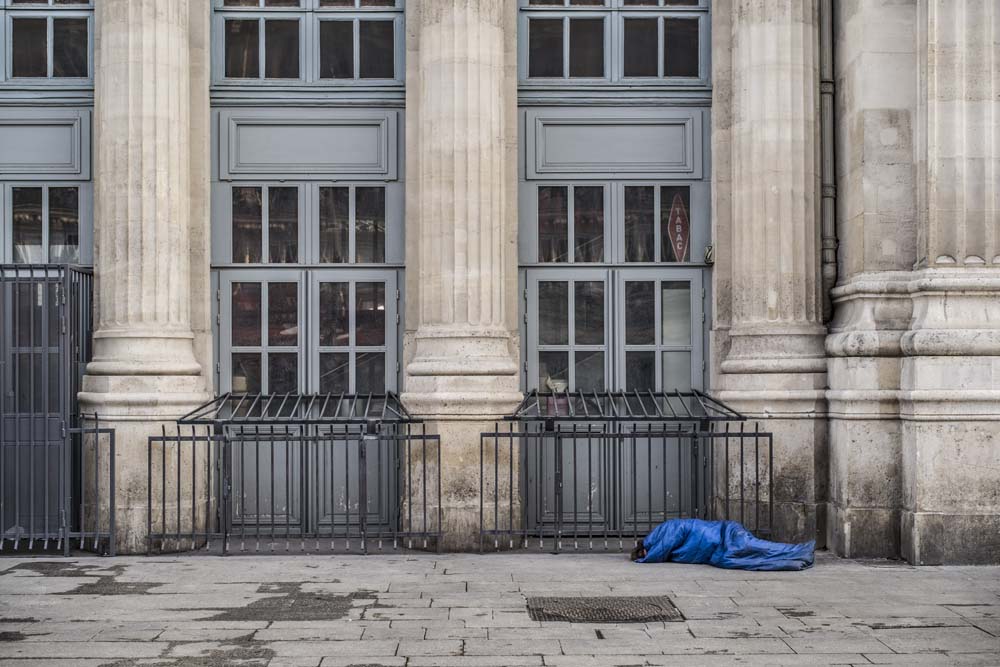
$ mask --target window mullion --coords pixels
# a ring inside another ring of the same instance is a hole
[[[261,241],[262,245],[261,252],[261,263],[266,264],[271,264],[270,252],[269,233],[269,186],[261,186]]]
[[[360,18],[354,18],[352,21],[352,31],[353,37],[352,41],[353,57],[353,80],[360,80]]]
[[[653,184],[653,217],[652,221],[653,227],[653,243],[654,245],[653,260],[656,264],[664,260],[661,251],[661,230],[660,221],[662,212],[661,208],[663,204],[661,197],[661,187]]]
[[[662,79],[665,75],[664,62],[664,56],[666,47],[665,42],[665,18],[661,15],[657,21],[658,27],[657,50],[657,66],[658,78]]]
[[[41,258],[44,263],[48,263],[51,259],[49,248],[50,248],[50,207],[49,202],[50,186],[46,185],[42,187],[42,212],[41,221],[42,225],[41,234]]]
[[[570,71],[570,18],[567,16],[563,18],[563,78],[568,80]]]
[[[349,242],[347,264],[356,264],[356,252],[356,185],[348,185],[349,202],[349,215],[348,220]]]
[[[47,46],[46,50],[47,66],[47,78],[52,78],[54,73],[54,57],[53,59],[54,47],[53,41],[54,35],[54,17],[48,16],[46,23],[46,34]]]
[[[348,331],[349,335],[348,340],[349,352],[348,356],[349,362],[349,391],[355,394],[357,385],[356,372],[357,355],[356,344],[356,282],[353,280],[348,280]]]
[[[574,231],[575,225],[575,186],[571,185],[567,185],[567,263],[575,263],[576,259],[575,254],[575,235]]]
[[[258,55],[257,53],[258,63],[258,79],[262,80],[266,78],[265,70],[266,62],[266,20],[261,16],[258,20],[259,40]]]

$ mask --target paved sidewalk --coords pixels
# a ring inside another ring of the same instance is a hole
[[[845,561],[821,554],[814,569],[800,573],[755,573],[723,571],[703,566],[630,564],[623,555],[526,554],[458,555],[399,554],[382,556],[274,556],[35,559],[0,559],[0,663],[7,667],[53,664],[168,667],[232,665],[307,666],[385,665],[394,666],[565,665],[796,665],[801,664],[1000,665],[1000,568],[914,568],[898,563]],[[525,608],[525,596],[669,596],[684,615],[684,622],[625,625],[532,622]]]

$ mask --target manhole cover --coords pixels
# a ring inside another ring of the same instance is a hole
[[[609,596],[605,597],[527,597],[528,612],[533,621],[554,621],[584,623],[641,623],[683,621],[683,617],[680,612],[666,596]]]

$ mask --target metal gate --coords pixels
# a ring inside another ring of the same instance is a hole
[[[636,392],[530,392],[512,416],[481,435],[480,466],[480,548],[516,548],[631,549],[658,524],[672,518],[738,518],[758,536],[770,535],[772,522],[771,485],[773,437],[755,425],[749,429],[742,415],[700,391]]]
[[[95,416],[84,419],[78,412],[76,397],[91,352],[93,275],[90,269],[55,264],[0,265],[0,485],[0,550],[58,549],[68,554],[72,539],[77,547],[114,552],[114,430],[102,428]]]
[[[222,551],[365,551],[389,548],[438,548],[441,538],[440,440],[407,412],[394,393],[358,395],[335,394],[226,394],[182,418],[173,432],[150,438],[148,452],[148,548],[149,552],[203,549]]]

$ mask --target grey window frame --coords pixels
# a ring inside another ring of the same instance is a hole
[[[91,265],[93,261],[93,191],[92,182],[86,181],[49,180],[13,180],[0,182],[0,263],[15,263],[13,243],[13,216],[12,209],[13,203],[12,188],[41,188],[43,192],[42,200],[43,214],[42,245],[44,256],[43,263],[49,263],[49,242],[50,236],[48,211],[49,207],[48,189],[75,187],[79,192],[79,260],[72,264],[83,265]]]
[[[0,35],[0,58],[3,64],[0,68],[0,84],[19,87],[23,86],[49,88],[59,87],[94,88],[94,61],[95,21],[93,7],[82,6],[8,5],[6,9],[0,6],[0,17],[3,23],[2,35]],[[87,57],[87,77],[53,77],[53,22],[54,18],[82,18],[87,20],[88,32]],[[13,21],[20,18],[45,18],[47,35],[47,75],[43,77],[14,77],[12,71]]]
[[[519,188],[520,225],[527,223],[530,228],[519,234],[519,252],[521,265],[536,264],[543,267],[573,265],[592,266],[614,261],[614,203],[615,191],[610,181],[589,181],[580,179],[552,180],[548,179],[528,182]],[[567,209],[568,223],[567,238],[568,258],[567,262],[538,262],[538,190],[542,187],[568,187],[568,205]],[[574,241],[575,237],[574,202],[573,192],[575,187],[602,187],[604,194],[604,238],[603,259],[598,262],[576,262]]]
[[[532,8],[530,15],[522,11],[519,15],[519,35],[523,35],[524,39],[518,39],[518,68],[522,83],[538,84],[542,83],[577,87],[589,84],[604,84],[612,82],[613,52],[614,39],[611,17],[608,12],[599,8],[587,7],[568,7],[563,10],[557,8],[553,11],[547,8]],[[528,77],[529,23],[531,19],[563,19],[563,77]],[[570,77],[570,21],[574,19],[603,19],[604,37],[603,57],[604,63],[604,77]]]
[[[215,230],[213,241],[217,241],[221,246],[213,243],[213,253],[218,263],[241,267],[279,267],[296,266],[308,263],[303,256],[307,251],[308,236],[305,229],[307,225],[308,183],[292,181],[254,180],[227,182],[223,184],[225,191],[225,202],[220,202],[219,213],[225,207],[224,222],[225,230]],[[298,189],[298,237],[299,261],[292,263],[272,263],[268,261],[269,255],[269,217],[267,191],[271,188],[294,187]],[[232,191],[234,187],[262,188],[261,235],[261,262],[257,263],[235,262],[232,257]]]
[[[405,204],[403,187],[401,183],[377,181],[321,181],[312,183],[309,196],[311,219],[308,229],[309,262],[323,268],[352,266],[365,267],[402,266],[405,253],[403,219]],[[327,187],[346,187],[350,189],[349,202],[349,236],[348,261],[340,263],[320,263],[320,235],[319,205],[320,189]],[[385,260],[380,263],[365,263],[357,262],[356,245],[356,199],[355,192],[358,187],[365,188],[381,187],[385,189],[385,233],[384,242]]]
[[[306,13],[299,9],[277,8],[259,9],[227,8],[225,12],[218,12],[213,17],[213,63],[212,68],[214,80],[244,86],[251,84],[259,86],[279,86],[305,82],[307,78],[306,65],[306,55],[309,51]],[[295,78],[269,78],[265,77],[266,52],[267,48],[265,23],[269,20],[296,20],[299,24],[299,76]],[[256,20],[258,24],[258,76],[254,78],[225,78],[225,23],[230,20]]]
[[[703,180],[680,180],[644,179],[616,181],[614,185],[616,208],[614,209],[615,221],[614,229],[615,243],[614,263],[623,268],[648,265],[663,266],[698,266],[703,264],[705,249],[711,244],[711,215],[710,184]],[[626,262],[626,252],[624,219],[625,187],[654,187],[654,262]],[[665,261],[662,257],[662,198],[661,191],[662,187],[689,187],[689,238],[690,258],[688,262]]]

